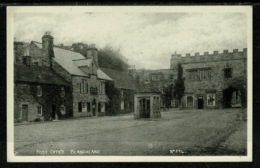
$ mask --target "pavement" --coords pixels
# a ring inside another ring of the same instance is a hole
[[[190,156],[213,155],[246,155],[246,121],[238,119],[242,110],[246,111],[246,109],[223,109],[219,110],[187,110],[162,112],[162,118],[158,119],[134,119],[132,114],[117,116],[93,117],[55,122],[51,122],[39,124],[21,125],[14,126],[14,135],[15,141],[14,146],[16,155],[93,155],[110,156],[114,155],[135,156],[162,156],[175,155],[180,156],[185,155]]]

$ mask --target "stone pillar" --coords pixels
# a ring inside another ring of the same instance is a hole
[[[138,115],[139,110],[138,106],[139,108],[139,103],[138,98],[135,94],[134,99],[134,118],[139,118],[139,113]]]
[[[153,96],[150,96],[150,118],[153,118],[154,116],[153,103]]]

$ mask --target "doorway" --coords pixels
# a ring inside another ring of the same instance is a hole
[[[56,111],[56,106],[54,105],[52,105],[52,109],[51,118],[54,119],[55,119]]]
[[[232,100],[233,102],[235,98],[236,100],[236,98],[233,93],[236,92],[234,93],[238,92],[238,89],[237,89],[233,87],[228,87],[227,89],[223,90],[223,107],[226,108],[231,108],[232,106]]]
[[[94,99],[93,98],[92,107],[93,116],[96,116],[96,99]]]
[[[22,107],[22,121],[28,121],[28,105],[27,104],[23,104]]]
[[[203,96],[198,96],[198,109],[203,109],[203,105],[204,101],[203,100]]]
[[[139,101],[140,107],[139,111],[140,115],[140,118],[150,118],[150,100],[146,99],[142,99],[140,100]]]

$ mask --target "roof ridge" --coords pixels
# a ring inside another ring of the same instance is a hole
[[[69,51],[80,54],[83,56],[81,53],[71,50],[62,48],[54,44],[53,47],[54,48],[56,48],[64,50]],[[34,41],[30,41],[32,42],[40,44],[43,44],[40,42]]]

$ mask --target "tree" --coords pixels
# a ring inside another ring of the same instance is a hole
[[[129,65],[124,61],[123,60],[123,56],[120,52],[120,50],[113,50],[109,45],[98,51],[98,62],[100,67],[105,68],[121,71],[124,71],[128,69]]]
[[[128,69],[129,65],[123,60],[123,56],[120,52],[120,50],[115,50],[111,47],[109,46],[105,46],[105,47],[99,50],[98,51],[98,61],[99,67],[104,68],[106,68],[120,71],[124,71]],[[71,47],[69,48],[73,48],[73,51],[81,53],[83,56],[87,57],[87,55],[88,45],[84,43],[73,43]]]
[[[180,109],[182,109],[182,100],[181,102],[183,95],[184,97],[185,86],[184,84],[185,78],[183,78],[183,69],[180,63],[178,63],[178,77],[176,81],[175,79],[174,92],[174,97],[178,100],[179,108]]]
[[[165,88],[165,92],[164,101],[166,107],[169,108],[171,107],[171,101],[173,98],[173,93],[174,85],[172,84],[170,85]]]

